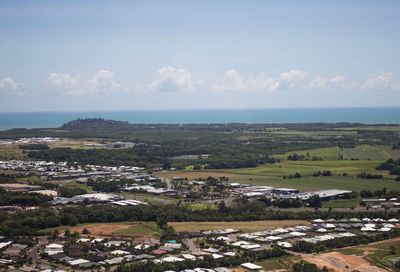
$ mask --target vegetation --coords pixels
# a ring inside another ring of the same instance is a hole
[[[319,268],[314,264],[309,263],[304,261],[301,261],[294,264],[291,270],[291,272],[329,272],[329,269],[325,267],[321,269]]]
[[[373,161],[387,159],[391,156],[400,156],[400,152],[392,149],[400,140],[395,126],[378,126],[342,123],[332,124],[280,124],[277,128],[277,124],[187,124],[183,125],[165,124],[131,124],[124,122],[93,118],[95,119],[80,119],[69,122],[57,129],[16,129],[0,132],[0,138],[12,138],[42,136],[82,139],[101,139],[100,142],[119,141],[130,141],[137,144],[132,148],[116,150],[99,148],[85,149],[55,147],[50,149],[28,150],[30,158],[36,159],[61,160],[72,162],[114,165],[133,164],[148,167],[162,167],[166,169],[172,167],[180,169],[190,166],[200,169],[212,169],[254,167],[267,163],[274,163],[282,159],[288,159],[292,162],[309,162],[331,160],[345,160],[356,159]],[[294,170],[280,175],[291,175],[297,172],[303,176],[302,172]],[[314,171],[329,169],[334,173],[332,169],[323,167]],[[356,145],[361,142],[363,143],[362,148]],[[373,146],[371,151],[368,146]],[[346,155],[351,150],[351,155]],[[377,152],[378,149],[385,152]]]
[[[318,218],[349,218],[356,217],[360,218],[369,217],[373,217],[388,218],[397,217],[399,213],[392,211],[361,211],[357,212],[315,211],[287,211],[281,210],[277,211],[265,209],[260,202],[248,202],[226,207],[224,214],[217,210],[202,210],[194,211],[189,209],[184,206],[179,206],[172,204],[161,206],[162,205],[151,204],[138,207],[119,207],[104,205],[93,205],[87,206],[84,204],[73,207],[67,207],[57,210],[44,208],[35,210],[19,211],[15,213],[0,212],[0,235],[14,236],[21,235],[37,235],[42,229],[57,227],[64,225],[73,226],[82,223],[137,221],[156,221],[162,219],[168,222],[199,221],[244,221],[267,220],[306,220]]]
[[[0,188],[0,206],[14,205],[27,206],[34,206],[46,204],[47,202],[52,200],[52,197],[50,196],[45,195],[37,193],[16,192],[12,192],[4,191],[6,190]]]
[[[376,169],[379,170],[388,170],[390,175],[400,175],[400,159],[395,160],[391,159],[390,159],[385,162],[378,165]]]
[[[239,265],[246,262],[250,262],[259,261],[267,259],[281,257],[287,255],[285,251],[277,247],[275,247],[269,250],[264,250],[256,252],[245,252],[238,256],[232,257],[227,257],[219,259],[215,259],[211,256],[206,256],[205,255],[203,259],[199,259],[194,261],[186,260],[182,262],[168,263],[161,263],[157,264],[151,261],[146,263],[138,262],[130,264],[122,265],[117,268],[117,272],[160,272],[170,270],[180,271],[186,269],[192,269],[198,267],[208,268],[219,267],[230,267]]]
[[[58,189],[58,195],[62,197],[72,197],[76,195],[86,194],[88,192],[84,189],[75,187],[61,186]]]

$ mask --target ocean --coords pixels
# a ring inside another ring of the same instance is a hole
[[[79,118],[90,118],[99,117],[107,119],[125,121],[132,123],[169,123],[173,124],[188,123],[228,123],[232,122],[239,123],[296,123],[319,122],[345,122],[375,124],[400,124],[400,107],[398,108],[340,108],[296,109],[265,109],[209,110],[173,110],[151,111],[132,111],[76,112],[32,112],[0,113],[0,130],[5,130],[15,128],[51,128],[58,127],[67,122]]]

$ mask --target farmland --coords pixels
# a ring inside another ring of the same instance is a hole
[[[339,155],[341,152],[338,147],[332,147],[303,150],[275,155],[273,156],[281,161],[271,164],[264,164],[257,167],[233,169],[203,170],[197,171],[190,170],[165,172],[157,173],[157,175],[163,178],[171,178],[175,176],[186,177],[190,179],[201,178],[205,178],[209,176],[220,177],[228,177],[230,182],[236,182],[257,185],[265,185],[277,187],[285,187],[294,188],[302,190],[337,189],[341,189],[359,191],[363,189],[369,190],[373,190],[385,188],[389,190],[400,190],[400,184],[393,181],[394,177],[389,175],[387,171],[380,171],[375,169],[378,164],[390,158],[398,158],[400,155],[400,150],[394,150],[388,146],[366,145],[360,145],[353,148],[342,148],[343,159],[339,160]],[[357,174],[364,173],[382,174],[384,179],[363,179],[357,178]],[[288,160],[287,157],[294,154],[304,156],[305,160]],[[331,172],[332,176],[312,176],[319,171],[323,172],[328,170]],[[301,178],[293,179],[283,178],[296,173],[300,173]],[[314,160],[311,158],[318,158]]]

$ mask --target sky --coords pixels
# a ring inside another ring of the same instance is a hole
[[[271,1],[206,1],[174,1],[73,1],[47,0],[29,1],[1,0],[0,5],[0,112],[38,111],[102,111],[121,110],[295,108],[368,107],[400,107],[400,1],[337,0],[327,1],[289,0]]]

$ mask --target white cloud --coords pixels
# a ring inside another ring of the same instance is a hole
[[[275,91],[281,89],[291,88],[296,87],[300,87],[304,85],[308,76],[308,72],[300,70],[293,70],[286,72],[281,73],[276,77],[269,77],[263,73],[257,76],[243,77],[236,69],[232,69],[225,72],[222,83],[215,85],[211,88],[215,90],[230,91]]]
[[[62,73],[52,73],[47,77],[46,82],[46,86],[56,93],[68,95],[78,95],[106,93],[115,92],[121,90],[121,85],[114,81],[114,72],[107,70],[100,70],[95,72],[91,77],[85,80],[79,75],[74,75]]]
[[[121,85],[115,82],[114,78],[114,74],[112,71],[106,70],[99,70],[89,79],[87,84],[88,90],[89,90],[94,93],[102,92],[100,93],[109,92],[113,92],[119,90],[121,87]]]
[[[191,91],[195,89],[201,82],[194,81],[190,73],[183,69],[173,67],[169,66],[165,66],[157,70],[158,78],[149,84],[147,85],[148,89],[153,90],[170,92],[171,91]]]
[[[400,89],[400,80],[391,72],[380,72],[380,73],[373,75],[366,80],[363,86],[365,89],[376,90],[392,90],[399,91]]]
[[[316,89],[338,89],[343,88],[347,86],[345,77],[338,75],[332,77],[320,76],[318,75],[314,77],[310,83],[310,87]]]
[[[73,94],[77,95],[85,93],[84,92],[83,87],[81,83],[81,77],[78,75],[76,76],[68,74],[60,73],[50,73],[46,80],[46,86],[50,88],[55,91],[66,94]]]
[[[1,79],[0,80],[0,90],[3,91],[7,91],[9,92],[21,90],[19,89],[24,85],[21,83],[17,82],[11,77],[5,77]]]
[[[301,87],[305,84],[308,76],[308,72],[300,70],[291,70],[287,72],[280,73],[279,78],[279,85],[283,88]]]

